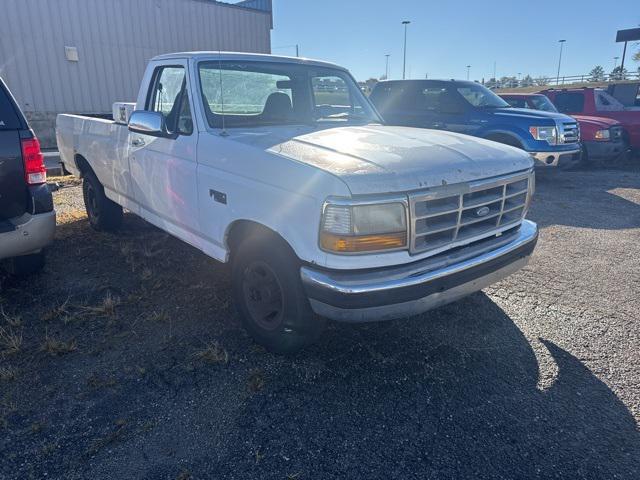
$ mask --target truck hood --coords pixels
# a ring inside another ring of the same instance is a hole
[[[572,115],[581,125],[584,124],[590,125],[596,128],[605,129],[613,126],[620,125],[620,122],[609,118],[590,116],[576,115]]]
[[[376,125],[325,128],[279,126],[248,130],[231,134],[233,139],[320,169],[340,178],[348,187],[352,194],[377,194],[391,192],[402,192],[470,181],[503,175],[532,168],[533,162],[529,155],[519,149],[465,135],[434,130]]]
[[[520,108],[506,107],[504,108],[499,108],[487,110],[488,113],[492,113],[498,117],[503,117],[507,119],[519,118],[528,120],[532,122],[544,119],[553,120],[551,121],[573,122],[572,118],[564,114],[557,112],[550,112],[525,108]]]

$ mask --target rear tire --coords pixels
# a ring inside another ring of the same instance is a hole
[[[235,304],[241,315],[244,327],[254,340],[274,353],[291,354],[314,342],[324,330],[325,320],[318,316],[312,311],[301,281],[299,272],[300,262],[287,245],[271,233],[266,242],[263,235],[258,235],[242,242],[234,253],[232,268],[232,285]]]
[[[10,259],[9,268],[10,273],[18,277],[25,277],[37,273],[43,269],[45,262],[45,257],[44,250],[38,253],[20,256]]]
[[[106,197],[103,187],[93,172],[87,171],[83,177],[83,194],[86,211],[91,227],[98,231],[115,231],[121,226],[123,215],[122,207]]]

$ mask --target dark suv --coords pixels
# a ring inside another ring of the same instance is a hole
[[[30,129],[23,115],[2,79],[0,79],[0,262],[9,267],[9,271],[18,275],[29,274],[42,268],[44,261],[43,248],[52,241],[55,230],[56,220],[52,196],[46,181],[46,170],[39,142]]]

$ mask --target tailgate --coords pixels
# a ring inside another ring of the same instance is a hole
[[[24,178],[24,169],[22,160],[20,135],[18,130],[4,130],[0,129],[0,221],[22,215],[27,210],[27,187]]]

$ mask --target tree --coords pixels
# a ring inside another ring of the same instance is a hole
[[[486,87],[491,89],[499,87],[499,85],[498,81],[494,78],[492,77],[485,82],[485,85]]]
[[[534,80],[530,75],[526,75],[520,82],[520,86],[523,87],[529,87],[534,85]]]
[[[599,82],[604,80],[605,78],[605,72],[603,67],[599,65],[596,65],[589,73],[589,81],[594,82]]]
[[[518,81],[516,77],[514,76],[502,76],[500,80],[500,84],[502,88],[517,88],[518,86]]]
[[[627,77],[628,72],[626,68],[624,69],[623,70],[622,66],[616,66],[612,71],[610,75],[610,80],[625,80]]]
[[[550,81],[549,77],[543,76],[539,77],[537,77],[534,81],[537,86],[545,86],[549,85]]]

